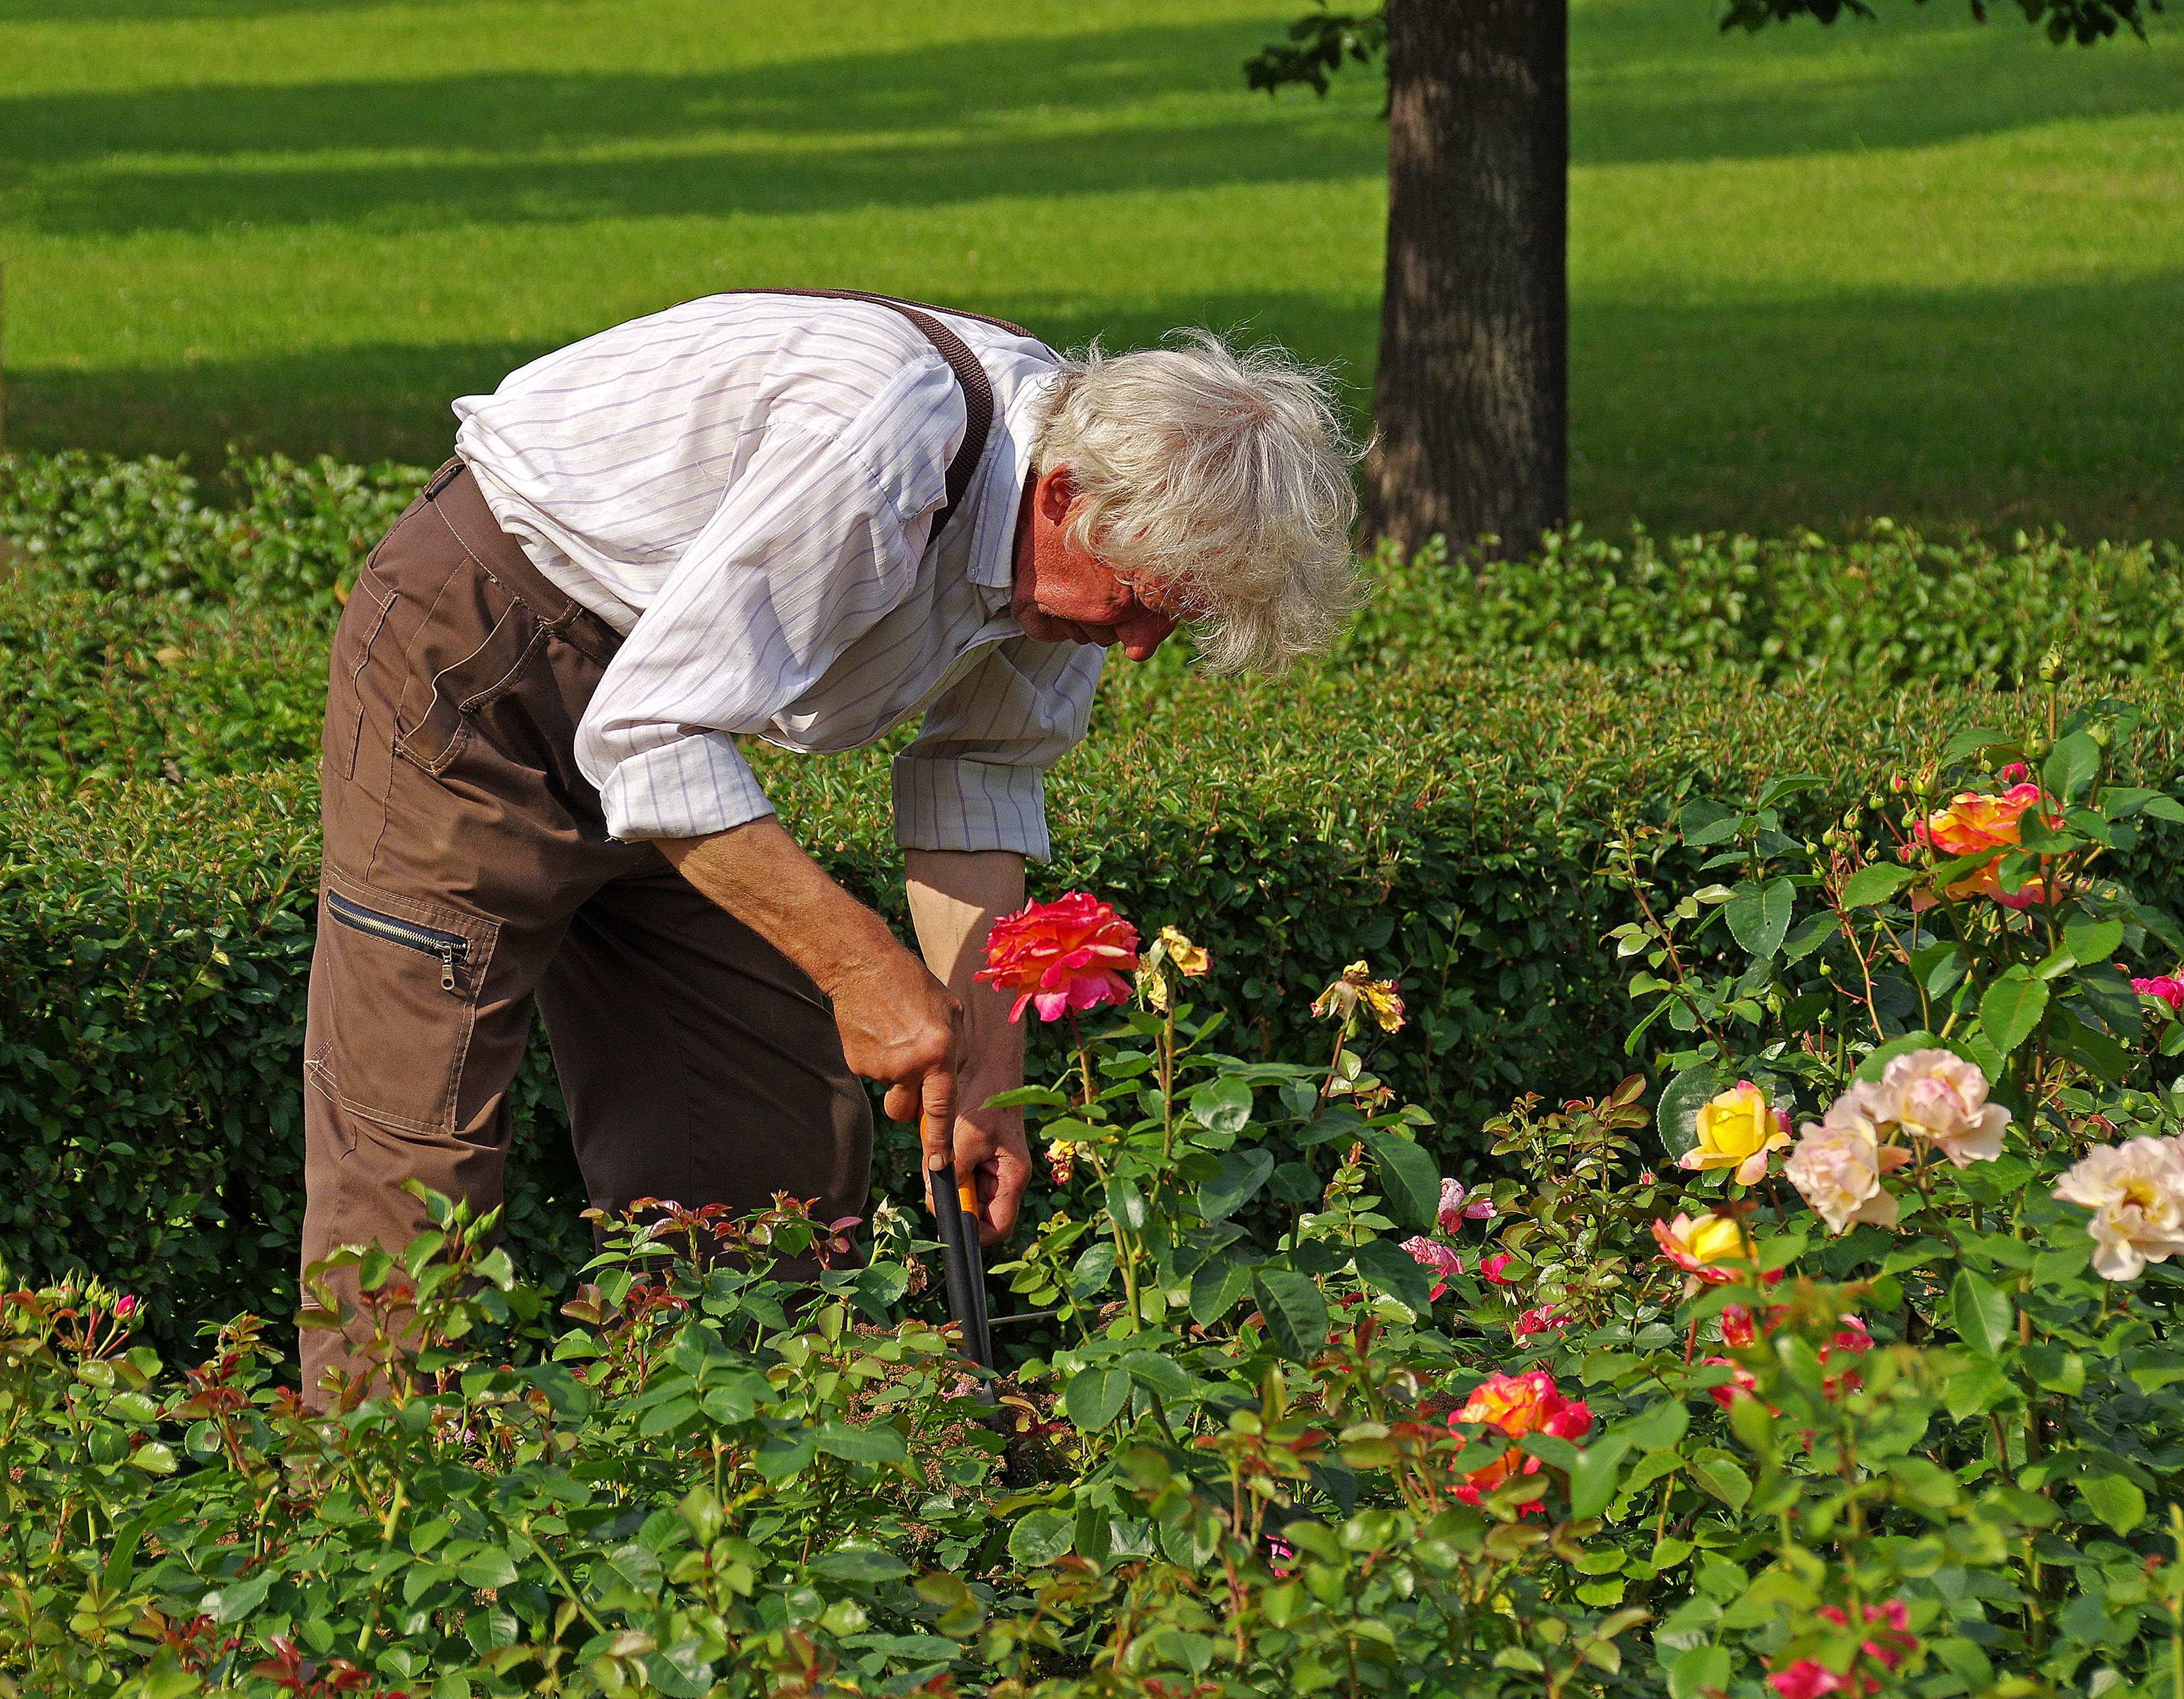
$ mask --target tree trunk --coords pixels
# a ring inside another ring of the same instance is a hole
[[[1390,101],[1390,199],[1384,292],[1373,417],[1378,444],[1366,463],[1367,530],[1412,549],[1440,532],[1457,549],[1496,536],[1509,553],[1528,552],[1542,530],[1564,520],[1567,493],[1567,0],[1386,0]]]

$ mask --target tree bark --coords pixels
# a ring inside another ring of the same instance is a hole
[[[1567,515],[1567,0],[1386,0],[1390,101],[1390,198],[1384,292],[1373,416],[1377,443],[1366,464],[1366,523],[1369,534],[1414,549],[1438,532],[1459,549],[1492,536],[1509,552],[1523,553]]]

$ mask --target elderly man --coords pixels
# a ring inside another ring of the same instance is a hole
[[[487,1209],[500,1202],[511,1083],[536,1007],[544,1016],[590,1200],[610,1211],[646,1195],[755,1208],[785,1190],[833,1217],[864,1212],[872,1128],[860,1076],[883,1083],[890,1116],[924,1118],[928,1153],[977,1177],[982,1239],[1010,1231],[1031,1170],[1018,1112],[982,1106],[1021,1081],[1022,1043],[1003,998],[971,978],[990,921],[1022,904],[1024,860],[1048,855],[1041,772],[1082,737],[1106,647],[1144,661],[1182,621],[1198,627],[1213,666],[1268,666],[1323,644],[1355,602],[1347,451],[1318,381],[1267,355],[1234,356],[1208,335],[1162,351],[1068,359],[999,320],[834,291],[714,295],[594,336],[514,372],[494,394],[458,400],[456,451],[359,572],[334,644],[325,747],[326,872],[307,1033],[307,1263],[344,1243],[405,1244],[421,1226],[410,1178]],[[738,745],[748,735],[812,754],[862,747],[922,716],[893,766],[893,812],[922,962],[812,861],[774,813]],[[305,1388],[346,1361],[340,1334],[305,1333]]]

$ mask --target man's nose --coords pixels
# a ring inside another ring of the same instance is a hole
[[[1141,610],[1114,627],[1114,640],[1134,662],[1148,659],[1174,629],[1178,622],[1174,619]]]

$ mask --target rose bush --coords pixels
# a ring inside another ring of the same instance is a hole
[[[1968,778],[1938,771],[1808,847],[1781,833],[1768,802],[1685,805],[1680,823],[1736,882],[1658,900],[1643,838],[1618,851],[1642,919],[1621,938],[1650,964],[1630,1050],[1656,1073],[1551,1107],[1528,1097],[1480,1128],[1502,1173],[1448,1174],[1385,1077],[1422,1000],[1401,972],[1357,962],[1321,995],[1331,1054],[1279,1061],[1222,1050],[1225,1023],[1190,1000],[1224,966],[1173,927],[1123,968],[1118,915],[996,937],[1018,996],[1058,995],[1082,1042],[1063,1078],[1013,1094],[1047,1145],[1060,1195],[1002,1278],[1032,1317],[989,1384],[936,1325],[916,1219],[883,1204],[859,1259],[788,1200],[743,1223],[666,1206],[610,1228],[588,1291],[556,1314],[457,1212],[403,1259],[352,1251],[382,1375],[325,1417],[305,1412],[246,1317],[176,1371],[135,1341],[142,1307],[83,1282],[0,1299],[0,1674],[15,1691],[150,1699],[214,1694],[974,1695],[1003,1699],[1310,1693],[1761,1699],[1819,1693],[2173,1697],[2184,1677],[2184,1357],[2172,1295],[2184,1281],[2184,1097],[2167,1083],[2184,1035],[2168,998],[2136,993],[2116,959],[2173,978],[2184,938],[2103,869],[2111,846],[2184,809],[2102,782],[2121,716],[1967,745]],[[1977,846],[1996,888],[1978,892],[1931,827],[1934,799],[2031,785],[2012,847]],[[800,1289],[773,1278],[774,1258],[820,1250],[839,1263]]]

